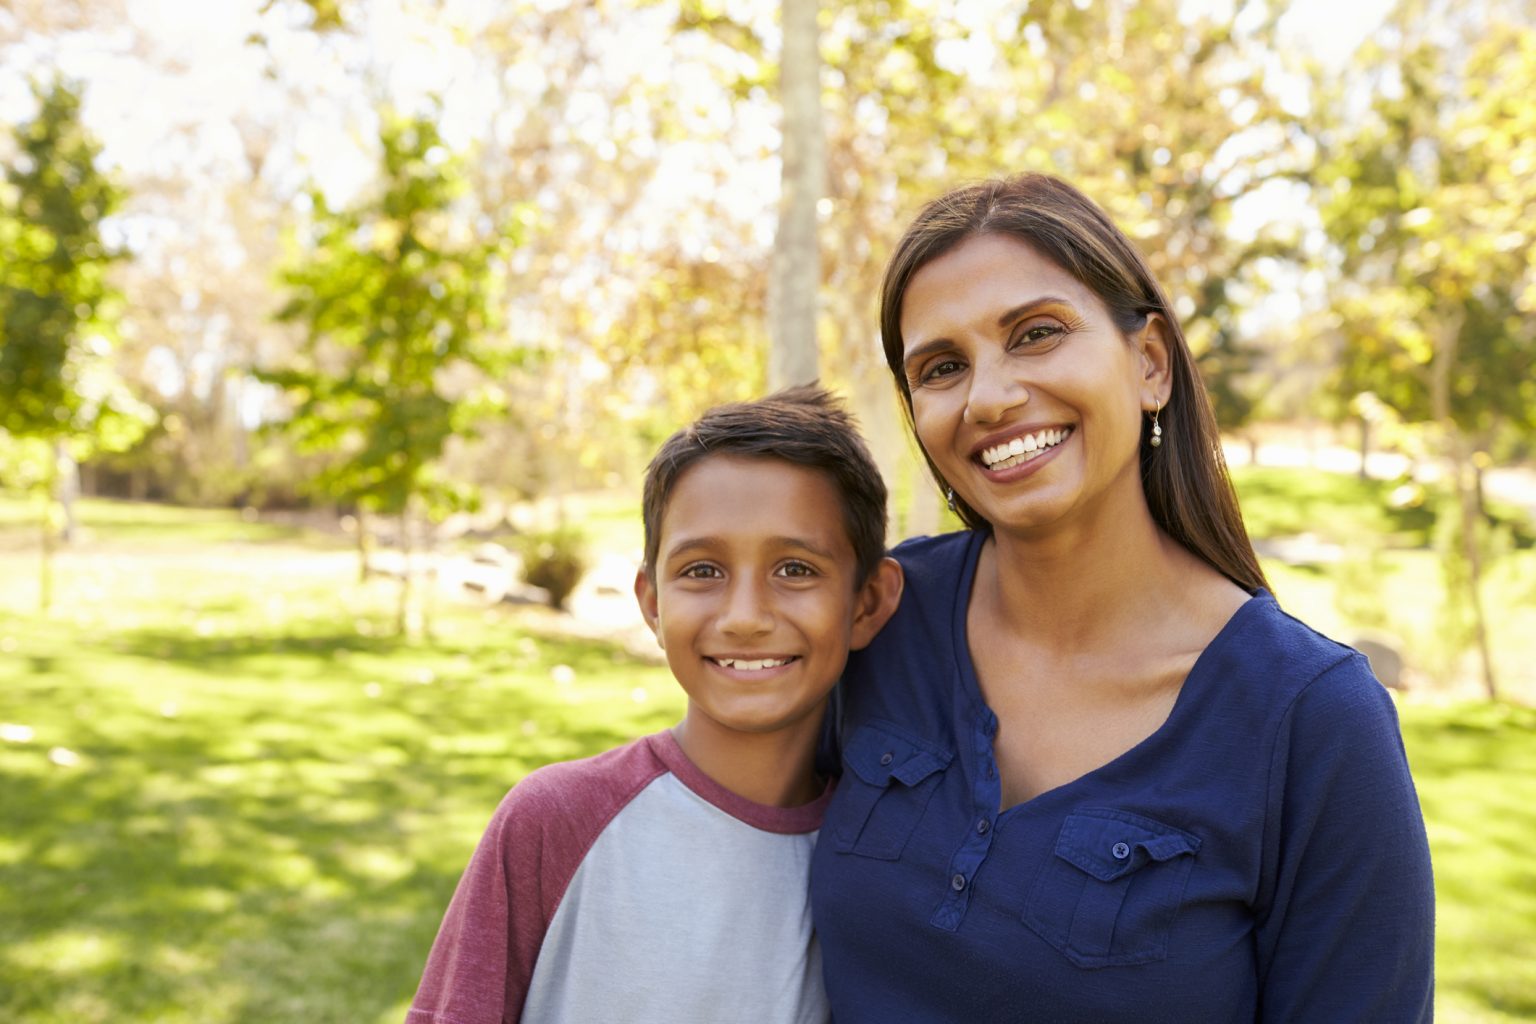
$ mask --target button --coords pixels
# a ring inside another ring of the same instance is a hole
[[[967,884],[967,880],[964,874],[957,873],[952,876],[951,883],[951,888],[956,892],[960,892],[964,890]]]
[[[976,831],[978,835],[983,836],[987,835],[991,828],[990,823],[987,819],[980,819],[976,825]]]
[[[1127,859],[1130,855],[1130,848],[1125,842],[1118,842],[1114,844],[1111,852],[1115,859],[1120,860]]]
[[[996,778],[995,765],[988,763],[986,774],[989,780]]]
[[[880,759],[880,764],[883,766],[887,766],[891,764],[894,759],[894,755],[890,752],[885,752]]]

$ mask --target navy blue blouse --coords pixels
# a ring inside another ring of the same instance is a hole
[[[895,550],[908,579],[899,610],[871,647],[849,659],[841,726],[844,773],[827,813],[812,865],[812,902],[831,1003],[837,1024],[958,1021],[1017,1022],[1411,1022],[1431,1020],[1433,985],[1433,886],[1425,832],[1391,700],[1361,656],[1291,619],[1262,591],[1243,606],[1197,659],[1165,724],[1134,748],[1073,782],[1002,811],[992,740],[998,721],[982,699],[966,642],[966,606],[984,534],[961,533],[909,541]]]

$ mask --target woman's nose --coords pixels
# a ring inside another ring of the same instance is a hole
[[[965,422],[976,425],[984,425],[999,422],[1009,410],[1022,406],[1029,400],[1029,392],[1023,382],[1003,365],[991,364],[977,366],[973,374],[964,414]]]

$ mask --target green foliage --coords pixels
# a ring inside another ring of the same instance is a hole
[[[0,376],[0,430],[15,437],[68,441],[79,458],[98,450],[124,450],[142,436],[149,413],[125,391],[109,363],[115,296],[107,281],[108,266],[119,256],[101,238],[101,225],[120,205],[123,192],[96,166],[100,147],[81,123],[79,87],[56,77],[51,84],[33,83],[38,113],[15,129],[17,152],[6,169],[4,190],[0,190]]]
[[[548,591],[553,608],[564,608],[567,600],[579,584],[590,564],[587,539],[584,532],[568,523],[550,529],[534,531],[519,535],[516,547],[522,560],[524,581]]]
[[[306,342],[300,357],[288,366],[263,372],[260,378],[283,388],[295,403],[293,416],[283,425],[304,451],[325,453],[330,459],[311,484],[317,493],[388,515],[399,515],[423,497],[433,513],[465,505],[472,495],[435,472],[449,439],[472,435],[478,421],[503,407],[502,391],[487,378],[509,362],[489,341],[499,325],[499,286],[513,234],[475,238],[455,216],[455,202],[466,185],[458,161],[448,154],[431,118],[404,119],[386,114],[381,127],[381,182],[378,192],[343,210],[331,210],[322,193],[312,192],[312,236],[281,276],[290,296],[279,318],[305,327]]]
[[[1403,6],[1392,18],[1390,44],[1370,49],[1357,72],[1374,88],[1373,103],[1363,118],[1347,109],[1357,98],[1355,77],[1325,92],[1333,102],[1320,105],[1318,135],[1324,145],[1319,177],[1322,220],[1340,255],[1332,306],[1343,343],[1332,384],[1341,407],[1361,392],[1373,392],[1411,423],[1448,418],[1462,431],[1483,437],[1508,424],[1526,432],[1536,428],[1536,348],[1530,341],[1536,314],[1536,154],[1536,122],[1525,99],[1536,90],[1536,29],[1505,24],[1482,25],[1471,35],[1448,7],[1432,4]],[[1435,410],[1436,373],[1444,382],[1444,411]]]

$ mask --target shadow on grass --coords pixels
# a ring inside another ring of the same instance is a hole
[[[222,639],[153,631],[118,636],[106,661],[86,665],[59,651],[47,677],[11,677],[6,716],[54,730],[31,745],[0,748],[0,906],[0,1020],[63,1021],[348,1022],[389,1019],[411,992],[447,901],[480,830],[507,788],[540,763],[592,754],[671,723],[676,707],[631,700],[642,672],[653,685],[656,676],[601,643],[529,641],[513,635],[500,646],[469,643],[420,647],[322,630],[310,636]],[[52,764],[44,751],[56,738],[83,756],[73,769]]]

